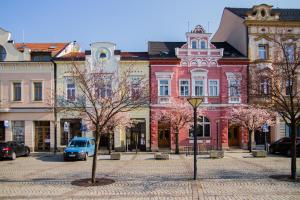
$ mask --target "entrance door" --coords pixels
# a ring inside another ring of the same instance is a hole
[[[5,132],[4,121],[0,121],[0,141],[5,141]]]
[[[140,119],[142,120],[137,121],[137,119],[133,119],[134,126],[130,128],[128,133],[127,134],[127,142],[128,150],[133,151],[136,149],[140,150],[141,151],[146,151],[146,125],[145,120]]]
[[[166,123],[159,123],[158,126],[158,147],[161,148],[170,148],[170,128],[168,124]]]
[[[228,131],[228,145],[231,146],[239,146],[239,127],[237,126],[231,126]]]
[[[36,122],[35,123],[35,150],[38,151],[50,151],[50,122],[48,121],[38,121]]]
[[[255,141],[256,145],[264,145],[265,143],[265,134],[264,132],[260,131],[255,131],[255,135],[254,138],[255,136]],[[269,127],[269,132],[265,133],[268,134],[266,135],[267,139],[267,142],[270,143],[270,129]]]

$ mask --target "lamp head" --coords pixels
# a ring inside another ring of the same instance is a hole
[[[187,99],[187,100],[193,108],[195,108],[199,107],[199,106],[203,101],[203,97],[191,97]]]

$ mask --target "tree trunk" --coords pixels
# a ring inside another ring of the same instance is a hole
[[[179,132],[178,128],[176,128],[175,133],[175,141],[176,145],[175,154],[179,154]]]
[[[112,150],[111,146],[112,147],[111,143],[113,143],[111,141],[112,139],[110,131],[108,134],[109,140],[109,155],[111,155],[111,148]]]
[[[96,138],[94,153],[93,159],[92,170],[92,183],[95,183],[96,179],[96,176],[97,162],[98,149],[100,142],[100,137],[99,128],[97,128],[96,131],[95,140]]]
[[[248,149],[251,154],[252,150],[252,145],[253,141],[252,140],[253,130],[249,130],[248,128]]]
[[[291,123],[291,146],[290,150],[291,154],[291,178],[295,180],[296,180],[297,177],[297,173],[296,168],[297,170],[296,163],[296,158],[297,154],[296,147],[296,141],[297,129],[296,122],[292,120]]]

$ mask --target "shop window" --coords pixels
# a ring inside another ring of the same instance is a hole
[[[15,141],[20,143],[24,143],[25,141],[25,122],[23,121],[12,121],[12,125],[13,141]]]
[[[209,119],[203,116],[199,116],[197,120],[197,127],[196,134],[197,132],[197,137],[210,137],[210,133],[211,125]],[[193,125],[189,131],[191,139],[192,137],[193,139],[193,134],[194,128]]]

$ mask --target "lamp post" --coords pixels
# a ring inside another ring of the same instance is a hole
[[[193,108],[194,114],[194,128],[193,132],[194,140],[194,172],[194,180],[198,179],[197,178],[197,136],[196,132],[197,124],[197,109],[202,102],[203,102],[203,98],[199,97],[191,97],[187,99],[187,100]]]

